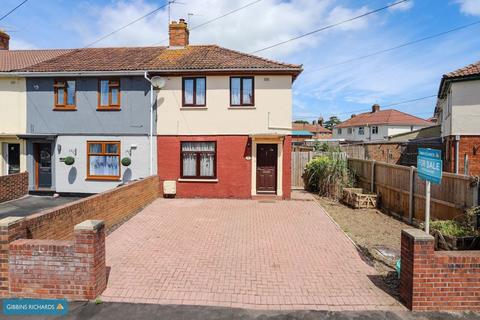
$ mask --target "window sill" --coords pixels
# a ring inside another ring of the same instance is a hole
[[[123,181],[119,178],[115,177],[112,178],[108,177],[90,177],[85,179],[87,181],[114,181],[118,182]]]
[[[184,178],[180,178],[179,177],[178,182],[194,182],[211,183],[217,183],[218,181],[218,179],[192,179]]]
[[[256,107],[254,106],[231,106],[227,108],[230,110],[237,110],[235,109],[242,110],[249,110],[256,109]]]
[[[100,111],[121,111],[121,108],[115,107],[97,107],[97,109],[95,110]]]
[[[184,106],[186,107],[181,107],[180,110],[206,110],[209,108],[202,106],[197,106],[199,107],[191,106]]]
[[[76,107],[55,107],[51,110],[56,111],[77,111]]]

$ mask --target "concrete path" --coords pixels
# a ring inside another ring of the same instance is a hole
[[[405,310],[399,303],[372,282],[377,276],[375,270],[364,262],[355,247],[345,235],[330,219],[315,201],[275,201],[180,199],[158,199],[106,238],[107,266],[111,268],[107,287],[102,296],[103,301],[232,307],[251,309],[288,310]]]
[[[27,216],[40,211],[46,209],[62,205],[82,198],[77,197],[63,197],[63,196],[55,198],[51,196],[37,196],[29,195],[22,198],[2,203],[0,203],[0,219],[10,216]]]
[[[423,313],[414,313],[403,311],[355,311],[334,312],[324,311],[268,311],[213,307],[191,306],[115,303],[104,303],[100,304],[75,302],[70,304],[68,315],[60,317],[44,316],[20,316],[10,317],[10,319],[20,320],[41,319],[49,320],[54,319],[99,320],[144,319],[192,320],[230,320],[234,319],[251,320],[475,320],[480,319],[479,314],[469,313],[441,313],[437,312]],[[0,319],[9,319],[5,316],[0,315]]]

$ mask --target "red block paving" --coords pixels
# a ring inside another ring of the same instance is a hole
[[[353,244],[314,201],[278,201],[179,199],[158,199],[107,237],[107,266],[111,267],[107,288],[102,295],[103,301],[133,302],[167,304],[205,305],[246,308],[287,310],[302,309],[337,310],[404,309],[393,298],[374,285],[369,278],[377,273],[362,260]]]

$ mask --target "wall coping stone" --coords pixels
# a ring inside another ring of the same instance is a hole
[[[25,219],[25,217],[8,216],[0,220],[0,227],[8,227],[20,221]]]
[[[86,230],[90,231],[97,230],[104,226],[104,221],[102,220],[86,220],[74,226],[74,230],[77,231],[82,230]]]
[[[415,240],[424,240],[422,241],[430,240],[434,241],[434,237],[419,229],[403,229],[402,232],[402,234],[404,234],[409,237],[414,239]]]

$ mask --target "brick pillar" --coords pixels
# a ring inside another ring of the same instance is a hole
[[[0,220],[0,297],[5,297],[9,296],[9,243],[21,238],[25,238],[27,237],[25,224],[24,223],[25,217],[7,217]]]
[[[82,287],[83,295],[86,299],[95,299],[106,287],[106,275],[105,252],[105,226],[103,221],[99,220],[87,220],[74,227],[75,256],[80,259],[79,268],[84,270],[79,270],[77,280],[78,286]]]
[[[430,235],[418,229],[404,229],[401,235],[401,264],[400,287],[400,295],[406,305],[410,310],[415,311],[420,306],[419,302],[425,300],[425,290],[428,290],[428,287],[434,285],[430,283],[425,283],[425,274],[431,272],[431,268],[434,258],[434,238]]]

